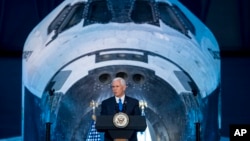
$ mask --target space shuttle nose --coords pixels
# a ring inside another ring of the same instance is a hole
[[[38,141],[45,140],[45,130],[44,126],[47,122],[51,123],[51,140],[70,141],[86,140],[93,126],[92,110],[95,109],[96,114],[100,113],[100,106],[89,107],[92,100],[99,104],[105,99],[113,96],[111,85],[112,81],[115,77],[123,77],[127,82],[126,95],[146,102],[146,109],[144,106],[144,113],[147,121],[148,133],[147,141],[195,141],[197,131],[201,137],[205,141],[215,140],[219,132],[218,119],[219,112],[218,105],[220,91],[220,67],[219,48],[214,36],[207,28],[176,0],[161,1],[147,0],[140,1],[134,0],[87,0],[77,1],[65,1],[42,21],[30,34],[25,43],[23,65],[23,106],[24,112],[23,135],[25,141]],[[200,125],[201,131],[196,130],[195,125]],[[141,102],[140,107],[145,104]],[[201,122],[205,124],[195,124]]]

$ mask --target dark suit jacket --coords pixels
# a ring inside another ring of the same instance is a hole
[[[128,115],[141,115],[141,112],[139,106],[139,101],[131,97],[127,96],[125,96],[123,107],[123,111],[122,112],[126,113]],[[118,103],[117,105],[116,100],[114,96],[112,97],[107,99],[102,102],[101,109],[101,115],[113,115],[119,112],[118,107]],[[129,141],[137,141],[137,132],[134,132]],[[113,140],[108,133],[105,133],[105,141],[113,141]]]

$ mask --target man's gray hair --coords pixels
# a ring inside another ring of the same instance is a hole
[[[112,84],[114,81],[118,81],[116,80],[120,81],[123,86],[126,86],[126,82],[123,78],[119,77],[117,77],[113,79]]]

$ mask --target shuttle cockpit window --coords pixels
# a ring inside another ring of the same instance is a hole
[[[48,34],[50,34],[54,29],[56,32],[61,25],[66,16],[69,12],[71,8],[70,5],[68,5],[63,8],[63,9],[52,22],[48,27]]]
[[[97,23],[104,24],[111,22],[124,23],[129,22],[133,22],[137,24],[150,24],[154,25],[159,26],[159,19],[161,19],[163,23],[167,25],[188,36],[188,30],[195,34],[195,30],[192,24],[177,6],[162,2],[155,2],[148,0],[123,1],[112,0],[106,1],[108,0],[94,0],[89,2],[86,6],[87,7],[84,13],[84,26]]]
[[[149,24],[153,24],[159,26],[159,20],[156,20],[154,2],[146,0],[138,0],[132,1],[126,0],[128,1],[116,0],[107,0],[109,1],[103,0],[93,0],[88,3],[86,10],[84,13],[84,26],[96,23],[100,23],[103,24],[111,22],[121,23],[132,22],[139,24],[147,23]]]
[[[185,28],[184,27],[181,23],[176,15],[174,10],[171,6],[166,3],[164,3],[160,2],[159,4],[158,2],[158,7],[160,15],[160,19],[167,25],[185,34],[186,32]]]
[[[180,10],[180,9],[177,8],[177,6],[170,6],[169,4],[161,2],[159,2],[158,5],[160,20],[161,18],[162,22],[171,27],[186,35],[188,34],[188,30],[190,30],[193,34],[194,32],[194,26],[192,24]]]
[[[153,11],[152,6],[151,6],[149,1],[135,1],[133,9],[131,14],[131,18],[133,22],[138,23],[152,23],[154,20]]]
[[[83,17],[83,13],[84,7],[85,5],[82,3],[78,3],[80,4],[75,4],[72,8],[71,12],[70,12],[66,22],[65,23],[64,27],[61,29],[63,31],[77,24],[81,21]]]
[[[194,35],[195,33],[195,28],[193,24],[191,22],[179,8],[180,7],[178,7],[175,5],[173,5],[173,9],[174,7],[176,14],[180,17],[178,18],[183,19],[181,21],[183,25],[184,25],[187,30],[190,30]]]
[[[90,3],[88,7],[87,15],[85,20],[84,25],[88,25],[94,23],[103,23],[101,24],[107,23],[111,20],[112,16],[110,10],[109,10],[107,5],[107,1],[94,1]]]
[[[72,6],[68,5],[63,8],[63,9],[52,22],[49,26],[48,29],[48,34],[55,30],[57,34],[62,32],[71,27],[75,25],[81,21],[83,17],[83,13],[85,4],[83,3],[78,3]]]

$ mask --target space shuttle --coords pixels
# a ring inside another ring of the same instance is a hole
[[[93,109],[90,105],[91,100],[98,104],[94,109],[97,116],[100,111],[100,105],[103,100],[112,96],[111,85],[112,78],[121,77],[125,79],[127,84],[126,94],[139,100],[147,103],[144,113],[147,123],[147,127],[144,139],[138,138],[139,141],[214,141],[219,140],[221,125],[220,104],[221,75],[219,46],[212,32],[191,12],[177,0],[65,0],[42,20],[29,34],[24,45],[22,63],[22,137],[24,141],[43,141],[48,138],[53,141],[87,141],[93,121],[92,117]]]

